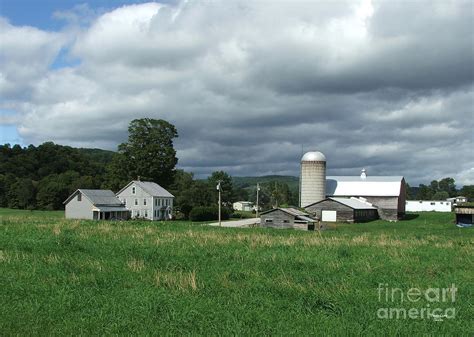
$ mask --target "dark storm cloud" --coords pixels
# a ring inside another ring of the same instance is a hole
[[[202,177],[220,168],[236,175],[297,174],[302,150],[320,150],[326,154],[329,174],[358,174],[364,166],[372,175],[404,175],[412,185],[451,175],[461,183],[474,183],[474,155],[460,162],[452,148],[473,148],[473,14],[471,2],[363,2],[253,2],[179,3],[175,5],[145,4],[124,7],[104,13],[88,24],[76,17],[81,26],[52,33],[4,25],[4,34],[16,34],[19,41],[27,41],[31,36],[36,37],[38,48],[32,49],[24,44],[12,42],[11,49],[27,58],[21,61],[27,65],[30,60],[43,60],[40,64],[32,62],[31,71],[23,77],[13,76],[18,66],[12,54],[5,54],[1,62],[0,88],[4,89],[9,109],[16,112],[20,133],[26,142],[38,143],[50,139],[60,143],[116,149],[117,144],[125,140],[128,121],[142,117],[163,118],[178,126],[179,137],[176,141],[180,166]],[[80,60],[80,64],[60,69],[47,69],[60,45],[59,40],[71,50],[71,56]],[[30,90],[20,99],[11,93],[9,88]]]

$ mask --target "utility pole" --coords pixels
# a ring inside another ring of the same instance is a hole
[[[221,180],[219,180],[218,183],[217,187],[218,193],[218,212],[219,226],[221,226]]]
[[[259,189],[260,191],[259,183],[257,183],[256,194],[257,192],[256,199],[256,218],[258,218],[259,212]]]

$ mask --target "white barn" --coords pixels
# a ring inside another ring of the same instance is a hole
[[[167,220],[171,219],[173,208],[173,204],[174,196],[165,189],[156,183],[136,180],[134,180],[129,183],[116,194],[117,198],[131,211],[131,218],[142,218],[152,220]]]
[[[452,212],[452,201],[441,201],[427,200],[429,201],[423,200],[407,200],[406,203],[406,212],[423,212],[427,211],[446,212]]]
[[[355,197],[368,202],[375,206],[378,210],[380,218],[387,220],[397,220],[403,217],[405,213],[406,189],[405,179],[401,176],[367,176],[365,169],[360,176],[328,176],[326,180],[326,192],[328,197],[343,197],[348,198]]]

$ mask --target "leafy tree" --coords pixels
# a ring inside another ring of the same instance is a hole
[[[8,201],[8,207],[12,208],[31,209],[35,208],[35,195],[36,191],[32,179],[23,178],[19,178],[10,188],[9,192],[7,193]]]
[[[88,176],[80,176],[76,171],[68,171],[61,174],[53,174],[46,177],[39,182],[37,196],[36,196],[38,207],[42,209],[52,210],[59,209],[63,209],[63,201],[74,191],[79,188],[87,189],[90,188],[94,188],[94,183],[92,177]]]
[[[455,181],[454,179],[450,177],[446,177],[446,178],[441,179],[438,184],[440,192],[441,191],[447,192],[446,193],[450,196],[448,197],[452,197],[456,196],[457,192],[456,188]]]
[[[432,193],[435,193],[439,191],[439,182],[436,180],[432,180],[434,181],[431,181],[429,188],[431,189]]]
[[[175,213],[176,211],[178,217],[188,219],[190,213],[193,208],[201,206],[216,206],[213,202],[217,190],[212,190],[210,185],[206,181],[194,180],[193,174],[177,169],[174,180],[169,189],[171,193],[175,196],[174,205]]]
[[[194,182],[192,173],[188,173],[182,170],[177,170],[175,173],[174,180],[169,189],[171,193],[175,196],[174,203],[174,210],[178,216],[181,212],[182,217],[187,219],[189,216],[189,214],[195,204],[194,191]]]
[[[227,207],[231,207],[234,200],[235,202],[234,196],[233,183],[232,179],[230,175],[223,171],[214,171],[208,179],[209,191],[215,191],[210,193],[213,195],[213,203],[215,206],[218,202],[218,196],[217,187],[219,180],[221,183],[221,200],[223,205]]]
[[[423,184],[420,184],[419,187],[417,195],[417,199],[420,200],[431,200],[433,195],[434,194],[432,189],[429,187]]]
[[[249,193],[246,189],[242,188],[238,188],[234,187],[233,198],[234,201],[248,201],[249,199]]]
[[[118,191],[129,182],[138,177],[131,177],[130,173],[128,170],[128,165],[126,157],[120,153],[115,153],[110,163],[106,167],[106,172],[104,181],[101,186],[101,188],[106,189],[110,189],[114,191]]]
[[[289,204],[291,199],[291,193],[287,184],[286,183],[276,182],[276,181],[268,184],[266,187],[270,194],[270,202],[273,208],[274,207],[278,207],[281,205],[285,204]]]
[[[464,185],[459,192],[460,192],[461,195],[464,196],[470,200],[468,201],[470,201],[474,200],[474,185]]]
[[[136,119],[131,122],[128,129],[129,134],[128,141],[119,145],[118,150],[119,155],[115,156],[108,172],[113,175],[113,183],[122,182],[127,182],[140,176],[143,180],[150,180],[158,183],[166,188],[173,182],[176,164],[177,164],[176,152],[173,146],[173,139],[178,137],[176,128],[171,124],[166,121],[147,118]]]
[[[450,197],[449,196],[448,192],[443,191],[439,191],[435,193],[432,198],[434,200],[445,200]]]

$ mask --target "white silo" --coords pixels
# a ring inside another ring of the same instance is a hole
[[[300,187],[300,207],[305,207],[309,205],[322,200],[326,198],[326,157],[320,152],[314,151],[316,152],[308,152],[304,154],[301,160]]]

